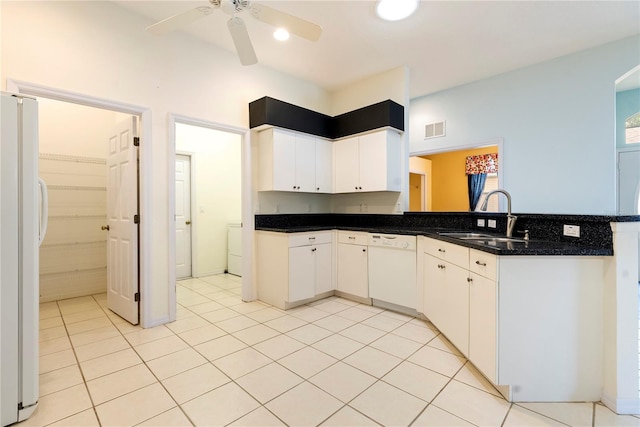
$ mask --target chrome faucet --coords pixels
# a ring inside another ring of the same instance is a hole
[[[506,190],[498,189],[488,193],[485,199],[480,208],[481,211],[486,211],[488,202],[490,196],[496,193],[501,193],[505,195],[507,199],[508,204],[506,237],[512,237],[513,232],[517,218],[518,216],[512,215],[511,208],[511,196]]]

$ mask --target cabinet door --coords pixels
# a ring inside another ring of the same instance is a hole
[[[359,146],[357,137],[353,137],[338,141],[334,143],[335,182],[335,193],[347,193],[359,191]]]
[[[441,262],[442,268],[445,278],[442,326],[436,325],[455,346],[466,356],[468,356],[469,350],[469,284],[467,280],[469,276],[468,270],[462,268],[447,262]]]
[[[296,138],[294,134],[273,129],[273,178],[273,190],[280,191],[295,191],[297,186],[295,173],[296,169]]]
[[[292,302],[306,299],[315,296],[315,265],[314,246],[302,246],[289,248],[289,301]]]
[[[298,134],[295,137],[295,185],[297,191],[306,192],[315,192],[315,177],[316,171],[315,152],[316,150],[314,137]]]
[[[315,295],[320,294],[325,292],[334,290],[334,286],[332,278],[332,257],[331,244],[321,244],[313,247],[313,252],[315,259],[315,263],[314,267],[315,271]]]
[[[441,267],[444,262],[428,254],[423,253],[423,304],[425,316],[437,327],[442,324],[444,317],[445,307],[444,307],[446,295],[445,280],[445,272]]]
[[[493,383],[497,384],[496,368],[497,364],[497,325],[496,321],[497,311],[497,285],[495,281],[472,273],[469,291],[469,358],[478,369]]]
[[[387,131],[377,132],[359,136],[359,162],[360,166],[359,177],[359,181],[363,191],[382,191],[387,190]]]
[[[315,191],[321,193],[333,193],[333,145],[331,141],[316,139],[315,144]]]
[[[365,298],[369,298],[368,285],[368,263],[367,246],[347,244],[338,244],[337,289],[348,294]]]

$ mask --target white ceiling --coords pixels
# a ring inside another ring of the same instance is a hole
[[[313,43],[294,36],[285,43],[275,41],[272,36],[273,28],[255,19],[246,11],[239,14],[245,21],[260,63],[312,82],[328,90],[335,90],[361,78],[404,65],[410,69],[410,94],[413,98],[589,48],[640,33],[640,1],[422,1],[416,14],[400,22],[383,22],[374,15],[374,0],[335,1],[329,0],[262,0],[269,6],[314,22],[324,27],[320,41]],[[123,7],[148,18],[150,24],[183,11],[209,4],[207,0],[170,1],[154,0],[130,1],[114,0]],[[226,25],[229,16],[218,9],[211,14],[184,28],[185,32],[229,51],[235,51]]]

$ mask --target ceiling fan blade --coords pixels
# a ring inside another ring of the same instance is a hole
[[[276,27],[282,27],[291,33],[312,41],[317,41],[322,33],[322,27],[309,21],[303,19],[264,5],[257,3],[252,3],[250,11],[255,18]]]
[[[191,23],[205,16],[209,15],[212,11],[212,7],[206,6],[202,6],[170,17],[149,26],[145,30],[155,35],[162,35],[178,29]]]
[[[228,22],[228,27],[241,63],[243,65],[252,65],[257,63],[257,58],[244,22],[240,17],[233,17]]]

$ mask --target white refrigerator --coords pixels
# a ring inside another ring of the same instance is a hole
[[[39,389],[39,246],[46,231],[47,205],[46,187],[38,176],[38,112],[36,99],[2,92],[1,100],[0,177],[0,340],[0,415],[2,427],[29,418],[37,406]]]

